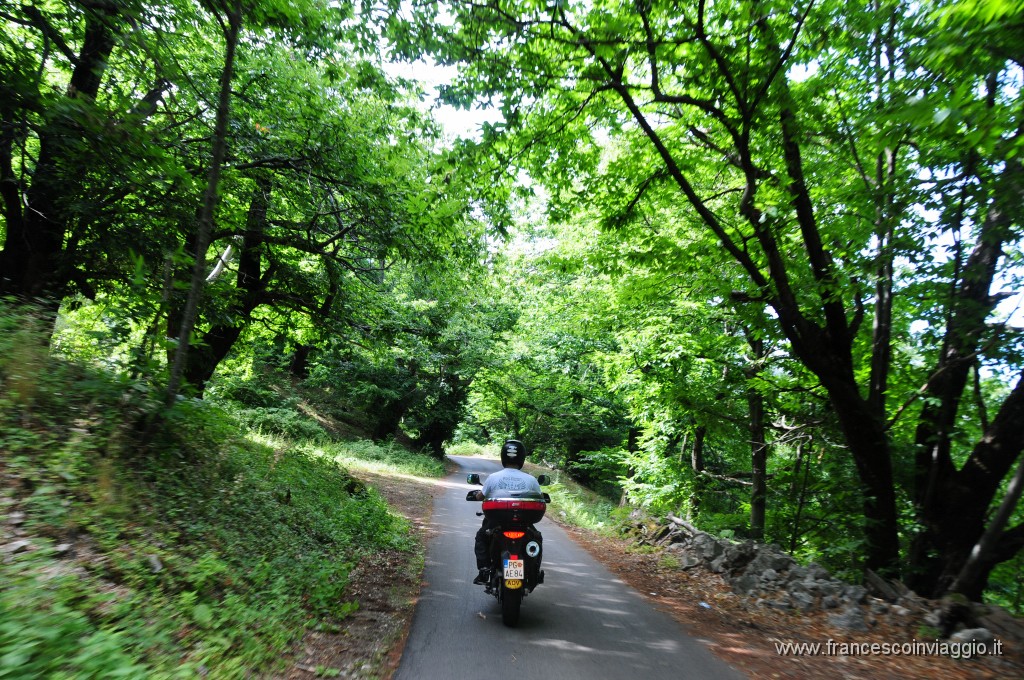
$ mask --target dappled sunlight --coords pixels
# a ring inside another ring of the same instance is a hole
[[[548,639],[546,640],[539,640],[530,642],[533,646],[546,647],[568,652],[576,652],[590,654],[607,654],[626,655],[622,652],[618,652],[586,646],[566,640],[558,639]]]

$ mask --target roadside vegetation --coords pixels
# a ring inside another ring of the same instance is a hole
[[[24,318],[7,313],[0,340],[0,566],[0,677],[137,678],[249,677],[253,672],[280,670],[284,658],[307,629],[334,629],[360,605],[346,596],[350,572],[362,557],[384,550],[414,551],[406,521],[390,511],[382,498],[347,472],[353,466],[425,477],[443,474],[442,462],[394,444],[335,440],[309,416],[283,402],[260,411],[232,402],[182,400],[158,422],[150,388],[97,368],[51,356]]]
[[[408,526],[357,479],[442,474],[446,449],[519,438],[557,472],[551,512],[564,521],[607,531],[633,510],[676,516],[713,535],[772,544],[851,582],[887,577],[932,600],[950,596],[1024,612],[1024,100],[1021,45],[1024,3],[1001,0],[738,2],[510,2],[341,3],[330,0],[183,0],[120,2],[4,2],[0,47],[0,677],[234,677],[274,666],[304,632],[352,618],[352,566],[413,548]],[[482,110],[490,119],[470,137],[455,138],[434,115],[443,105]],[[391,67],[422,60],[453,67],[436,94]]]

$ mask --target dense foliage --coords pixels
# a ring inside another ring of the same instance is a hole
[[[749,534],[787,542],[834,546],[839,535],[853,565],[900,575],[921,593],[938,594],[952,588],[979,598],[993,568],[1019,554],[1024,538],[1016,507],[1019,485],[1005,486],[1024,445],[1024,382],[1019,314],[1000,302],[1019,295],[1022,226],[1021,9],[1019,3],[962,0],[926,5],[896,1],[711,3],[636,2],[476,3],[455,1],[417,6],[395,38],[401,52],[461,64],[460,77],[442,93],[449,103],[498,102],[506,120],[485,138],[492,153],[525,169],[548,189],[548,215],[568,225],[555,238],[581,236],[594,245],[582,266],[609,276],[610,287],[580,269],[592,315],[608,322],[596,336],[570,319],[574,338],[559,347],[616,340],[603,377],[642,433],[639,459],[626,431],[627,482],[654,502],[681,503],[734,523],[749,508]],[[780,497],[779,483],[797,509],[770,516],[768,496]],[[531,348],[542,355],[553,330],[549,322]],[[596,357],[607,351],[591,346],[572,359]],[[747,496],[714,486],[745,485]]]
[[[242,589],[280,603],[281,627],[266,631],[276,650],[293,638],[295,588],[328,588],[306,605],[338,607],[346,561],[324,573],[329,552],[392,541],[396,529],[373,496],[349,499],[335,438],[367,432],[371,457],[391,458],[406,446],[431,454],[413,466],[434,471],[452,442],[484,444],[514,435],[610,501],[685,515],[705,528],[771,542],[856,578],[866,567],[901,577],[922,595],[959,592],[1020,604],[1024,517],[1018,507],[1024,472],[1024,344],[1020,318],[1024,225],[1022,4],[1003,0],[735,2],[384,2],[176,0],[170,3],[51,0],[0,5],[0,296],[13,306],[2,315],[3,466],[20,481],[6,496],[48,531],[81,530],[120,567],[40,594],[39,611],[55,612],[106,587],[144,581],[162,593],[156,604],[192,613],[178,636],[217,626],[209,597],[228,602],[225,569],[249,573]],[[415,84],[386,76],[380,52],[397,59],[429,58],[460,69],[439,95],[448,105],[500,107],[504,122],[482,126],[478,140],[448,140]],[[95,636],[96,649],[136,649],[146,641],[110,637],[121,616],[96,603],[65,619],[68,635]],[[198,548],[180,567],[150,539],[156,525]],[[307,443],[284,448],[240,443],[237,427]],[[241,512],[258,516],[261,551],[232,528]],[[27,574],[2,604],[9,611],[39,585]],[[297,560],[295,581],[275,582],[270,565]],[[235,662],[224,650],[196,653],[197,664]],[[154,661],[113,652],[108,662],[128,668]],[[42,334],[26,341],[17,329],[31,316]],[[317,395],[319,420],[309,417],[308,393]]]
[[[443,474],[443,466],[427,457],[368,443],[338,443],[291,399],[278,396],[259,409],[224,400],[221,405],[231,410],[263,411],[259,429],[250,429],[216,405],[190,400],[178,403],[146,449],[139,446],[138,414],[160,406],[149,386],[48,355],[32,319],[4,308],[0,316],[0,383],[4,388],[0,403],[0,499],[6,520],[0,532],[6,552],[0,567],[0,675],[7,677],[245,677],[262,668],[275,668],[309,627],[332,628],[359,605],[348,596],[349,573],[364,555],[385,550],[407,551],[412,545],[406,521],[392,514],[380,496],[351,477],[339,463],[432,476]]]

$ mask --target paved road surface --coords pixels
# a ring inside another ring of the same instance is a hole
[[[556,680],[705,679],[739,680],[746,677],[712,655],[704,645],[691,637],[668,615],[658,611],[575,544],[558,526],[546,518],[538,525],[544,536],[546,582],[523,600],[518,628],[504,627],[497,601],[471,582],[476,573],[472,539],[482,519],[476,516],[481,504],[465,501],[466,492],[472,488],[464,482],[468,472],[490,473],[500,469],[500,462],[474,458],[452,457],[463,469],[445,480],[446,492],[435,497],[432,524],[436,534],[428,546],[422,594],[395,680],[487,680],[491,678],[530,680]]]

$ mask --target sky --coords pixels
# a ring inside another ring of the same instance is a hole
[[[440,66],[427,59],[411,63],[385,63],[384,69],[389,75],[417,80],[423,84],[427,97],[424,103],[424,108],[433,108],[435,117],[443,126],[448,136],[452,138],[480,139],[480,126],[485,122],[496,122],[501,120],[500,112],[494,109],[474,108],[467,110],[459,109],[437,102],[437,87],[452,81],[457,73],[455,66]]]

